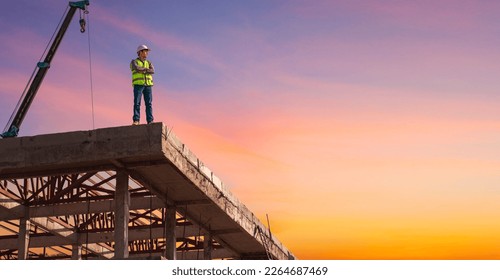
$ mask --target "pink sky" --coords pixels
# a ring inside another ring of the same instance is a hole
[[[154,94],[155,120],[164,122],[227,184],[235,195],[263,220],[269,214],[272,229],[279,239],[301,259],[500,259],[500,172],[500,145],[499,92],[500,56],[497,33],[499,4],[491,1],[417,1],[405,3],[398,1],[298,1],[255,1],[244,3],[228,1],[194,2],[151,1],[146,12],[131,0],[128,4],[90,1],[90,31],[96,128],[131,124],[132,91],[128,66],[137,45],[145,43],[152,49],[150,57],[156,68]],[[21,136],[92,129],[87,35],[78,33],[75,19],[21,128]],[[67,2],[53,0],[42,3],[14,1],[9,9],[1,12],[0,26],[4,36],[0,90],[0,120],[7,121]],[[27,4],[36,6],[37,14],[30,13]]]

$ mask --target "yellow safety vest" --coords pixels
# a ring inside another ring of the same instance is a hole
[[[132,61],[130,65],[130,66],[132,73],[132,84],[135,85],[141,85],[152,86],[153,84],[153,79],[151,74],[144,73],[140,73],[135,70],[132,65],[133,61]],[[135,60],[138,66],[141,67],[145,68],[149,68],[150,65],[148,60],[145,60],[144,62],[137,58]]]

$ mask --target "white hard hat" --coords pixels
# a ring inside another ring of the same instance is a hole
[[[137,53],[143,50],[151,50],[145,45],[141,45],[137,47]]]

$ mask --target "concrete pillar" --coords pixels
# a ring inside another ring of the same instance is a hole
[[[164,258],[171,260],[175,260],[176,258],[176,237],[175,233],[176,223],[176,210],[174,206],[170,206],[166,208],[165,226],[166,238],[166,246]]]
[[[25,217],[21,218],[20,221],[19,227],[18,244],[18,259],[20,260],[24,260],[28,259],[29,246],[30,234],[29,235],[30,229],[30,225],[31,223],[29,219],[28,212],[29,211],[24,211],[26,212]]]
[[[206,233],[204,236],[204,245],[203,243],[204,251],[204,260],[211,260],[212,258],[213,243],[212,242],[212,236],[210,233]]]
[[[126,259],[129,257],[128,244],[128,226],[129,218],[130,196],[128,189],[128,175],[125,171],[119,170],[117,173],[116,181],[115,200],[115,227],[114,231],[115,245],[115,252],[114,259]]]
[[[78,244],[72,244],[72,260],[81,260],[82,258],[82,244],[76,243]],[[78,238],[79,234],[78,233],[77,240],[80,239]]]

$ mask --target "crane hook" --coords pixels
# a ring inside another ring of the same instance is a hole
[[[83,33],[85,32],[86,24],[86,22],[84,18],[81,18],[79,21],[80,25],[81,29],[80,27],[80,32]]]
[[[86,28],[86,24],[85,15],[88,15],[89,13],[89,11],[85,9],[83,11],[83,16],[82,13],[81,9],[80,11],[80,18],[79,22],[80,26],[80,32],[83,33],[85,32]]]

